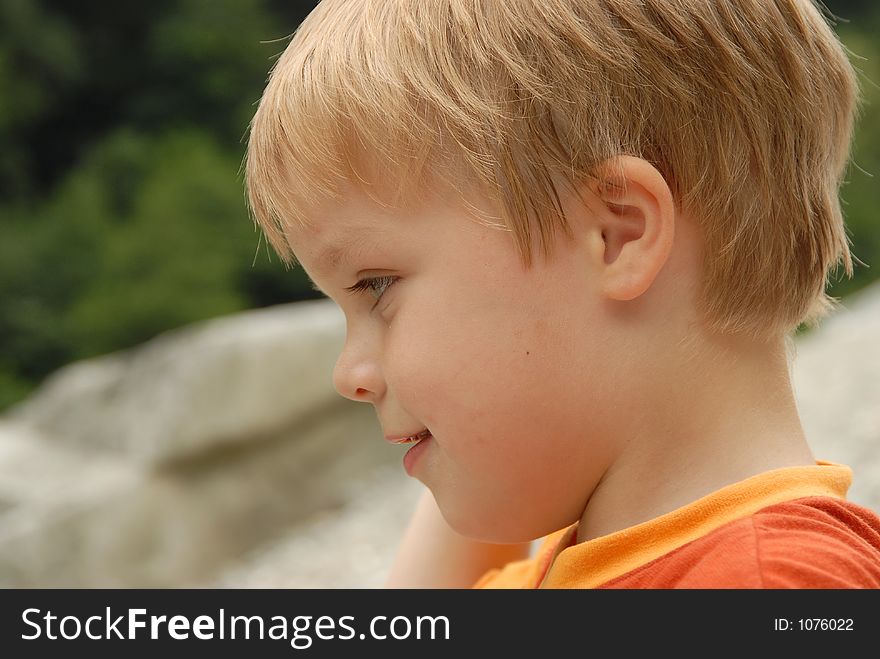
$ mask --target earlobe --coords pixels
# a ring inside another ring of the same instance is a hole
[[[648,161],[630,156],[619,156],[599,169],[598,181],[593,189],[600,201],[599,218],[605,249],[601,280],[602,290],[607,297],[621,301],[632,300],[643,294],[652,284],[670,255],[674,237],[675,219],[675,207],[670,189],[661,174]]]

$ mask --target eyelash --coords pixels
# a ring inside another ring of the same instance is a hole
[[[387,276],[380,276],[382,277],[368,278],[360,280],[354,285],[345,289],[349,293],[354,294],[365,291],[375,291],[374,283],[381,286],[381,292],[377,298],[373,308],[378,304],[387,289],[396,281],[397,277]]]

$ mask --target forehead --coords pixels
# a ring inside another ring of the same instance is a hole
[[[437,239],[453,216],[469,220],[469,224],[489,224],[497,228],[503,228],[498,222],[497,209],[479,194],[463,183],[458,187],[433,184],[420,188],[411,196],[393,199],[375,188],[368,190],[346,179],[338,189],[339,195],[334,199],[327,198],[300,208],[300,217],[306,218],[306,224],[289,225],[285,232],[288,244],[296,259],[308,273],[319,275],[331,275],[364,253],[379,248],[389,251],[402,244],[413,246]]]
[[[319,207],[312,208],[308,214],[309,224],[305,225],[289,226],[285,232],[287,241],[297,260],[308,270],[318,273],[330,273],[364,249],[387,240],[397,234],[401,228],[394,210],[376,205],[350,190],[346,195],[336,202],[323,204]]]
[[[351,225],[345,230],[330,230],[324,232],[324,238],[316,239],[309,249],[311,265],[316,272],[332,272],[358,253],[378,241],[383,231],[373,225]]]

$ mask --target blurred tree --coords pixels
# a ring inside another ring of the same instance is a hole
[[[824,0],[824,3],[820,0],[819,4],[823,4],[833,13],[845,19],[849,19],[863,15],[869,12],[873,5],[876,4],[873,0]]]
[[[24,206],[7,206],[2,213],[3,238],[0,243],[0,342],[2,353],[0,363],[10,370],[6,381],[35,382],[74,356],[63,320],[66,310],[96,275],[93,264],[100,260],[105,246],[104,240],[112,224],[105,183],[87,171],[73,173],[56,196],[35,212]],[[0,389],[0,403],[9,403],[14,394]]]
[[[849,27],[840,27],[841,38],[849,49],[851,62],[858,72],[862,99],[850,164],[844,184],[841,189],[841,203],[851,242],[851,251],[854,257],[855,277],[850,280],[840,271],[831,281],[830,294],[839,297],[847,296],[880,278],[880,222],[877,217],[880,206],[880,185],[876,182],[880,174],[880,67],[880,43],[866,32]],[[880,11],[875,16],[875,24],[880,28]]]
[[[81,358],[137,344],[165,330],[197,320],[243,309],[248,303],[238,290],[237,264],[248,259],[254,239],[243,212],[240,188],[229,184],[235,179],[238,162],[220,151],[213,139],[204,134],[192,130],[167,134],[149,146],[138,145],[134,151],[142,150],[147,168],[132,198],[124,200],[129,214],[116,217],[116,223],[104,237],[105,248],[92,266],[92,276],[71,306],[67,326],[73,353]],[[87,175],[103,181],[102,170],[108,166],[107,154],[116,155],[115,149],[106,149],[84,168]],[[106,199],[114,200],[114,195],[107,189]]]
[[[51,142],[44,143],[42,148],[36,148],[39,131],[59,109],[59,101],[83,80],[84,66],[81,56],[80,36],[70,24],[31,0],[0,0],[0,142],[4,147],[0,152],[0,199],[21,198],[34,193],[39,184],[35,174],[42,162],[53,162],[55,151]]]
[[[247,216],[240,170],[246,128],[273,59],[313,3],[269,3],[256,0],[163,0],[136,4],[89,0],[70,3],[57,0],[0,0],[0,177],[0,409],[24,396],[41,378],[68,361],[127,347],[181,324],[245,308],[316,296],[300,272],[287,272],[274,256],[255,255],[259,238]]]

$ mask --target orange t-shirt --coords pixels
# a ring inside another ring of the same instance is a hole
[[[548,535],[534,557],[490,570],[475,583],[474,588],[880,588],[880,519],[875,512],[844,499],[852,479],[852,471],[846,466],[818,460],[815,466],[790,467],[765,472],[726,487],[667,514],[617,532],[576,544],[577,523]]]

